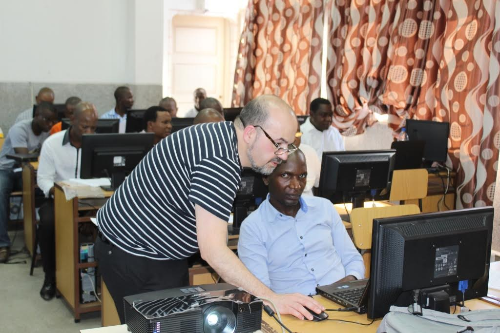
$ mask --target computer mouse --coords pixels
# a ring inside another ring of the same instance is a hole
[[[313,311],[306,307],[304,308],[311,313],[313,317],[313,320],[311,321],[319,322],[317,321],[322,321],[328,318],[329,317],[327,313],[323,311],[320,313],[319,314]]]

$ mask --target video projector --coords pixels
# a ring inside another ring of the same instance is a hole
[[[254,296],[229,284],[222,283],[216,284],[204,285],[150,292],[124,297],[125,319],[129,331],[133,333],[212,333],[221,332],[228,333],[233,332],[238,333],[253,332],[261,329],[262,311],[263,302]]]

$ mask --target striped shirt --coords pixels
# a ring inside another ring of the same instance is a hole
[[[134,255],[160,260],[174,260],[187,258],[198,250],[196,230],[195,203],[219,218],[228,221],[235,196],[241,180],[241,165],[237,150],[237,138],[233,122],[220,122],[195,125],[176,132],[161,141],[149,152],[97,214],[97,221],[99,229],[110,242],[121,249]]]

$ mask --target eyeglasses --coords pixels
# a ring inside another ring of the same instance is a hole
[[[49,118],[42,116],[41,115],[42,120],[48,124],[52,124],[52,125],[56,123],[57,123],[57,118]]]
[[[276,155],[282,155],[286,153],[290,154],[294,152],[298,149],[294,144],[289,144],[287,149],[282,147],[273,140],[270,136],[261,126],[257,125],[253,125],[253,127],[260,128],[268,139],[271,141],[274,146],[275,146],[276,150],[274,153]]]

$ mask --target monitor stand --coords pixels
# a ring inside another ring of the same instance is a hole
[[[108,186],[102,186],[101,188],[106,191],[115,191],[124,181],[126,177],[125,169],[121,167],[115,167],[111,175],[111,184],[108,188]]]
[[[366,196],[365,192],[360,192],[358,193],[353,193],[351,196],[352,209],[357,208],[364,208],[364,204]]]

